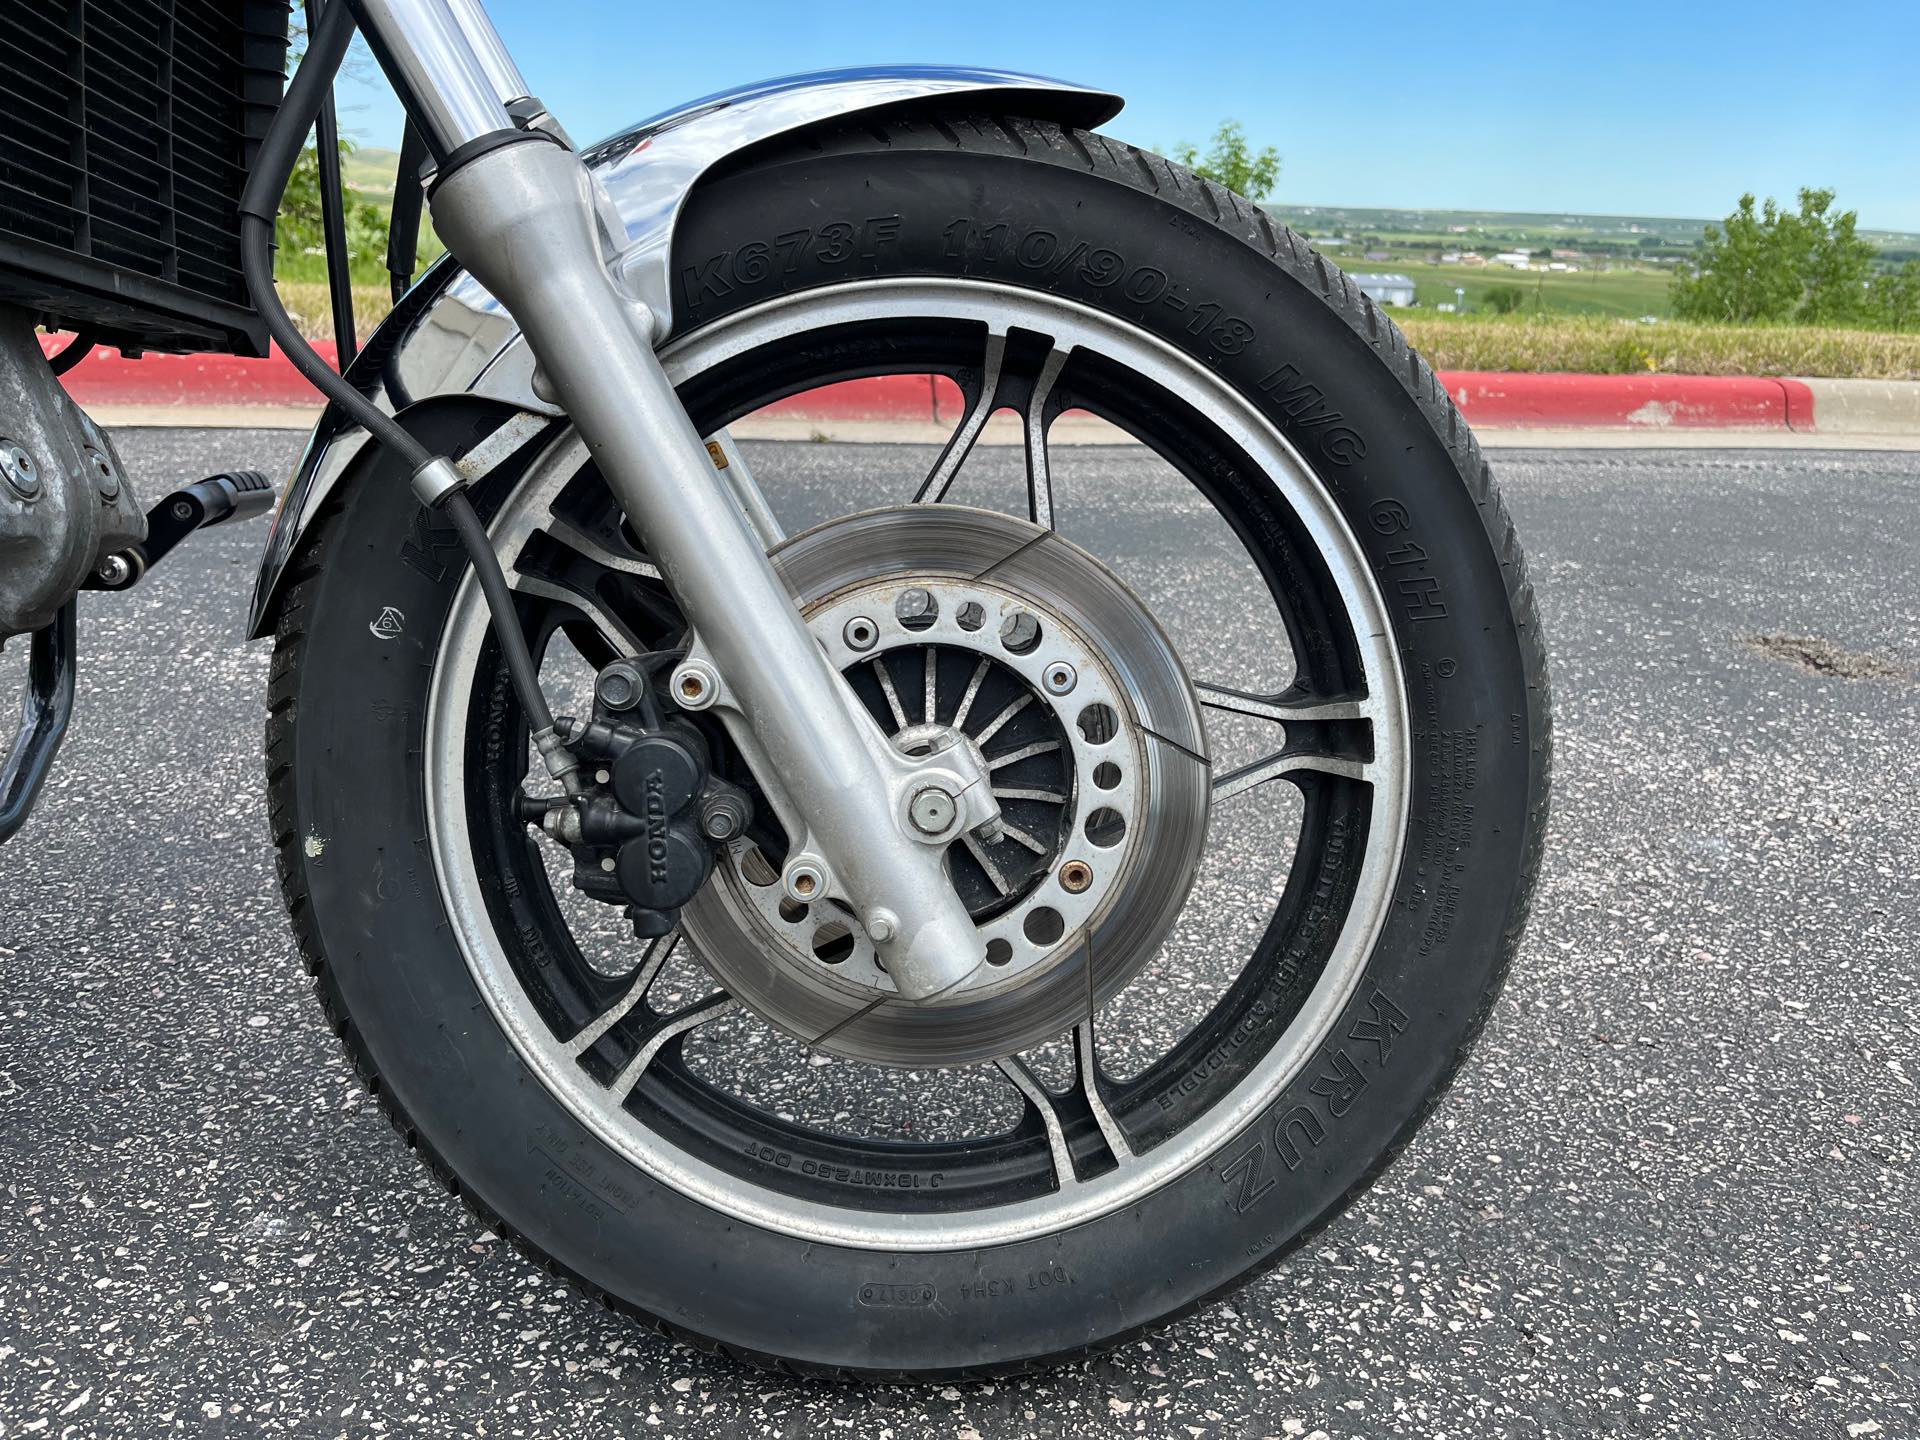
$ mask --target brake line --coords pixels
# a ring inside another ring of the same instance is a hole
[[[572,787],[576,765],[556,731],[552,711],[539,686],[538,673],[516,614],[512,593],[486,531],[466,493],[465,482],[447,457],[437,456],[320,356],[294,323],[277,294],[273,277],[274,226],[284,194],[305,137],[319,116],[355,30],[347,4],[326,5],[309,35],[309,46],[260,145],[240,201],[242,269],[252,302],[287,359],[335,406],[406,463],[421,504],[448,514],[472,563],[518,699],[549,772]]]

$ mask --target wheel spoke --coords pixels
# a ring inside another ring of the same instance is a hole
[[[1280,723],[1346,720],[1367,718],[1370,712],[1366,701],[1362,699],[1309,700],[1292,698],[1290,692],[1272,696],[1262,696],[1198,681],[1194,688],[1202,707]]]
[[[609,644],[624,657],[631,658],[643,653],[648,648],[628,626],[603,608],[598,602],[576,589],[539,576],[516,572],[511,587],[519,592],[558,602],[572,607],[588,620]]]
[[[989,672],[991,663],[987,658],[982,657],[973,672],[952,722],[954,729],[964,730],[965,723],[981,684]]]
[[[1007,338],[1005,334],[989,332],[987,341],[979,391],[967,415],[952,435],[914,497],[914,503],[938,503],[943,500],[996,408]]]
[[[1074,1163],[1067,1136],[1069,1125],[1091,1116],[1114,1168],[1122,1168],[1135,1162],[1136,1156],[1129,1139],[1105,1103],[1098,1084],[1092,1021],[1078,1023],[1074,1031],[1075,1078],[1072,1087],[1061,1095],[1048,1090],[1018,1055],[995,1061],[998,1068],[1018,1088],[1039,1121],[1046,1135],[1058,1189],[1065,1189],[1083,1183]]]
[[[1050,531],[1056,528],[1049,454],[1047,446],[1048,426],[1046,415],[1047,401],[1070,352],[1063,349],[1054,349],[1048,353],[1034,382],[1028,406],[1023,416],[1027,469],[1027,482],[1030,520]]]
[[[990,791],[995,798],[1003,799],[1024,800],[1055,805],[1064,805],[1068,803],[1068,797],[1063,793],[1050,790],[1015,786],[993,786]]]
[[[908,727],[908,720],[890,672],[882,657],[875,657],[871,664],[875,672],[897,728],[904,729]]]
[[[1117,1165],[1123,1167],[1133,1161],[1135,1156],[1128,1138],[1106,1105],[1099,1088],[1093,1020],[1090,1016],[1075,1027],[1075,1052],[1077,1063],[1077,1092],[1092,1114]]]
[[[1044,856],[1049,853],[1049,847],[1029,832],[1001,818],[1001,829],[1005,836],[1036,854]]]
[[[735,1007],[733,996],[721,992],[663,1019],[649,1034],[639,1049],[615,1077],[609,1088],[617,1102],[624,1102],[652,1061],[669,1042],[719,1017]]]
[[[645,579],[658,581],[662,578],[657,567],[637,553],[622,554],[563,516],[555,515],[549,517],[541,528],[548,537],[574,551],[599,566]]]
[[[982,869],[1001,897],[1010,894],[1013,886],[998,864],[987,851],[981,841],[970,832],[962,836],[962,843]]]
[[[997,1066],[1022,1094],[1042,1125],[1047,1139],[1057,1188],[1064,1189],[1079,1183],[1059,1115],[1053,1103],[1053,1098],[1020,1057],[1012,1056],[996,1061]]]
[[[1319,698],[1291,690],[1272,695],[1261,695],[1209,683],[1196,683],[1195,690],[1202,707],[1280,725],[1287,731],[1286,744],[1262,758],[1215,776],[1211,796],[1216,805],[1246,793],[1271,780],[1307,774],[1327,774],[1371,782],[1374,777],[1370,756],[1372,710],[1364,697]]]
[[[1061,747],[1059,742],[1050,740],[1032,743],[1001,755],[989,758],[987,767],[990,772],[1007,767],[1020,761],[1036,755],[1058,751]]]
[[[926,724],[937,723],[937,674],[936,651],[930,644],[923,649],[924,696],[923,719]]]
[[[643,997],[678,944],[680,932],[676,929],[650,942],[634,975],[633,982],[611,1006],[590,1022],[568,1043],[568,1052],[576,1058],[587,1052],[616,1024],[632,1011]]]
[[[1005,707],[977,734],[972,737],[976,744],[983,746],[1003,727],[1033,701],[1033,695],[1030,691],[1022,694]]]
[[[1371,782],[1373,768],[1366,762],[1341,757],[1309,752],[1283,752],[1238,768],[1215,779],[1212,789],[1212,799],[1215,805],[1245,793],[1270,780],[1306,773],[1322,773]]]

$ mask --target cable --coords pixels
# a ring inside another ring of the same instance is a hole
[[[71,340],[56,354],[48,359],[49,367],[54,376],[64,375],[89,354],[95,348],[97,341],[92,331],[81,330],[76,332]]]
[[[435,466],[452,484],[430,487],[432,504],[449,514],[474,567],[517,696],[550,772],[574,789],[578,766],[558,735],[503,572],[486,531],[451,467],[325,362],[293,323],[276,291],[273,278],[274,225],[301,145],[323,108],[355,29],[348,4],[334,3],[323,6],[309,34],[309,46],[260,145],[240,201],[242,265],[250,296],[284,354],[329,400],[405,463],[418,482],[421,472]]]
[[[553,715],[539,687],[537,671],[517,621],[512,594],[484,527],[466,494],[456,490],[441,502],[473,560],[475,573],[498,632],[502,632],[502,649],[512,682],[535,737],[553,728]]]
[[[239,205],[242,228],[242,267],[251,299],[276,342],[296,368],[335,405],[416,471],[434,458],[425,446],[327,364],[298,330],[283,306],[274,287],[272,255],[274,227],[284,192],[306,134],[313,128],[353,35],[354,24],[347,4],[327,5],[309,34],[309,46],[259,147]]]

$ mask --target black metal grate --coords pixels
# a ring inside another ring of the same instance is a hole
[[[105,337],[147,348],[262,351],[266,334],[250,306],[240,266],[237,203],[251,159],[282,97],[289,11],[287,0],[0,0],[0,259],[0,298],[35,311],[50,323],[92,328]]]

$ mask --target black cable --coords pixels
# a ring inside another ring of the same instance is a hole
[[[345,191],[341,173],[339,132],[333,91],[329,85],[316,118],[315,133],[323,233],[338,367],[343,372],[349,368],[358,349],[344,213]],[[304,0],[310,30],[317,22],[324,0]]]
[[[97,340],[91,331],[82,330],[76,332],[67,345],[48,360],[52,375],[59,376],[68,372],[96,347]]]
[[[423,192],[419,169],[427,157],[426,146],[418,128],[409,119],[404,130],[397,171],[395,195],[391,213],[386,265],[389,271],[392,297],[396,304],[411,283],[417,262]]]
[[[477,578],[498,631],[502,637],[502,649],[512,682],[535,737],[553,727],[553,716],[539,685],[537,671],[520,629],[512,594],[486,531],[466,494],[455,490],[441,504],[451,518],[473,562]]]
[[[287,358],[337,407],[416,471],[434,459],[426,447],[334,370],[314,350],[289,317],[274,288],[272,255],[275,223],[284,192],[306,134],[314,125],[353,35],[354,23],[347,4],[326,5],[309,34],[309,46],[259,147],[240,202],[242,267],[251,299]]]
[[[438,458],[394,419],[324,362],[293,323],[274,288],[272,256],[275,219],[302,142],[322,109],[353,34],[354,23],[347,3],[324,5],[309,34],[309,46],[260,145],[240,203],[243,272],[254,304],[287,357],[329,400],[417,473]],[[438,496],[438,506],[450,516],[474,566],[516,692],[538,743],[552,742],[553,716],[538,684],[538,674],[517,617],[512,594],[488,536],[463,489],[455,487]]]

